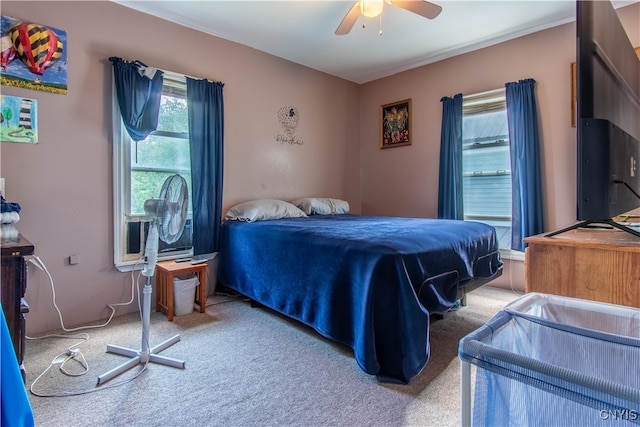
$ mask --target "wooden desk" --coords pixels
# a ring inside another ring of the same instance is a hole
[[[16,239],[1,239],[1,285],[0,296],[9,331],[24,381],[26,374],[23,362],[25,348],[26,328],[26,313],[30,310],[24,298],[27,286],[27,263],[25,257],[34,253],[34,246],[20,233]]]
[[[640,307],[640,238],[625,232],[614,230],[579,229],[570,231],[550,237],[543,235],[532,236],[523,240],[529,245],[525,252],[525,276],[527,292],[538,292],[579,298],[629,306]]]
[[[196,290],[196,302],[200,308],[200,313],[204,313],[206,308],[207,286],[207,263],[193,265],[189,262],[184,262],[178,263],[172,260],[160,262],[156,264],[156,311],[161,311],[167,314],[168,321],[173,321],[174,313],[174,277],[194,273],[198,278],[199,284]]]

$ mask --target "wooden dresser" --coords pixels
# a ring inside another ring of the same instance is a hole
[[[523,239],[529,245],[525,252],[525,269],[526,291],[553,294],[630,306],[640,307],[640,238],[626,232],[609,229],[577,229],[550,237],[539,235]]]
[[[0,243],[1,247],[1,288],[0,292],[1,300],[9,331],[23,376],[25,380],[25,373],[23,362],[26,333],[25,316],[29,309],[23,297],[26,291],[27,281],[27,263],[24,257],[34,253],[34,246],[20,233],[17,238],[9,240],[3,238]]]

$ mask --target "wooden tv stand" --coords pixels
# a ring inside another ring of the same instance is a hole
[[[598,301],[629,306],[640,307],[640,238],[627,232],[610,229],[576,229],[549,237],[544,234],[529,237],[524,239],[528,246],[525,251],[525,284],[527,292],[538,292]]]

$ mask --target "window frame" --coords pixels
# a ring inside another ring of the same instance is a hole
[[[144,224],[149,221],[145,215],[130,214],[131,210],[131,192],[132,186],[130,177],[132,169],[131,156],[131,144],[135,143],[127,132],[121,117],[114,82],[112,95],[113,143],[113,175],[114,229],[114,264],[118,270],[124,272],[141,269],[144,265],[144,251],[145,239]],[[186,98],[186,77],[180,74],[164,71],[163,94],[172,94]],[[140,252],[130,255],[126,253],[127,231],[128,222],[141,222],[141,230]],[[173,251],[168,255],[158,254],[158,261],[187,257],[193,256],[193,248],[186,250]],[[177,133],[161,131],[154,131],[154,135],[174,137],[178,135],[185,136],[188,141],[188,133]]]
[[[506,99],[506,88],[501,88],[493,90],[474,94],[463,97],[463,120],[466,115],[485,113],[492,111],[507,110]],[[504,259],[524,260],[524,253],[514,250],[510,248],[499,248],[501,255]],[[485,144],[488,146],[499,146],[498,142]],[[509,215],[510,228],[512,231],[512,214]],[[482,219],[467,219],[465,214],[465,220],[472,221],[482,221]],[[513,201],[513,188],[511,188],[511,198]],[[507,146],[511,149],[510,142],[506,142]],[[509,170],[509,176],[512,176],[512,172]],[[463,200],[464,198],[464,190],[463,192]],[[463,146],[463,152],[465,151]]]

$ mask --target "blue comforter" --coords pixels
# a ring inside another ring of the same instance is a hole
[[[383,381],[406,383],[423,369],[429,359],[429,314],[445,311],[455,304],[459,287],[478,277],[492,277],[501,267],[495,229],[482,223],[447,220],[349,215],[333,215],[251,222],[229,221],[222,224],[218,277],[221,283],[274,310],[307,324],[326,337],[350,346],[361,369]]]

